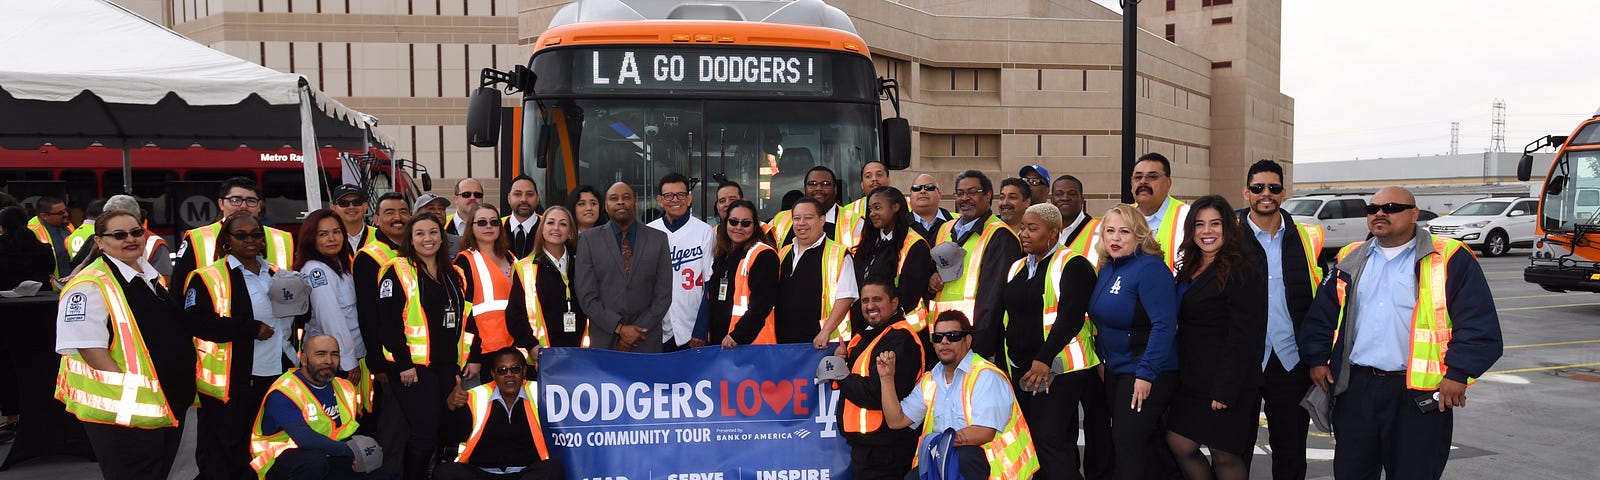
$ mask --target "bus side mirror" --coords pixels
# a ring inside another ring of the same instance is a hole
[[[891,170],[903,170],[909,168],[911,159],[910,128],[908,120],[902,117],[893,117],[882,120],[881,127],[881,146],[886,167]]]
[[[433,184],[430,176],[427,172],[423,172],[421,175],[422,190],[426,192],[427,191],[431,191]]]
[[[1519,181],[1528,181],[1531,176],[1532,163],[1533,159],[1532,154],[1524,153],[1521,157],[1517,166],[1517,177]]]
[[[1545,194],[1548,196],[1560,196],[1564,189],[1564,185],[1567,179],[1566,175],[1555,175],[1550,178],[1545,189]]]
[[[470,144],[477,147],[492,147],[496,146],[500,130],[501,100],[501,91],[491,87],[478,87],[471,96],[467,116],[467,133]]]

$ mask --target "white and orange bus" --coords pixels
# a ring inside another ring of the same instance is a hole
[[[1531,152],[1548,147],[1557,149],[1554,160],[1544,180],[1535,232],[1535,247],[1523,276],[1526,281],[1555,292],[1572,291],[1600,292],[1600,110],[1594,116],[1581,122],[1569,136],[1543,136],[1527,146],[1519,164],[1518,177],[1524,181],[1530,180],[1533,160]]]
[[[866,45],[845,13],[818,0],[731,0],[711,4],[666,0],[579,0],[561,9],[535,43],[530,63],[506,71],[486,70],[469,112],[469,138],[479,147],[502,143],[502,183],[524,173],[535,178],[550,203],[560,202],[577,185],[590,184],[603,192],[612,182],[627,182],[639,192],[641,213],[655,207],[656,181],[668,172],[679,172],[711,188],[694,188],[698,214],[709,218],[717,181],[738,181],[767,218],[776,213],[786,192],[803,191],[804,173],[816,165],[828,166],[840,177],[840,203],[859,196],[859,166],[870,160],[882,160],[890,169],[904,169],[909,163],[909,126],[898,114],[898,89],[894,81],[877,77]],[[522,92],[521,106],[502,113],[499,91]],[[882,118],[880,95],[897,110],[891,118]]]

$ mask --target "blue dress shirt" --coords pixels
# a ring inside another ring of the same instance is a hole
[[[1346,322],[1352,325],[1354,343],[1350,358],[1352,364],[1392,371],[1406,370],[1411,337],[1412,319],[1417,293],[1415,243],[1410,243],[1393,258],[1386,258],[1375,240],[1369,247],[1369,257],[1357,281],[1354,309]]]
[[[1287,305],[1283,269],[1283,257],[1282,252],[1286,229],[1286,225],[1281,222],[1276,232],[1266,232],[1256,225],[1253,220],[1247,219],[1247,223],[1253,231],[1257,241],[1264,249],[1268,267],[1268,320],[1266,340],[1266,349],[1261,363],[1263,370],[1267,367],[1271,355],[1276,353],[1280,362],[1285,370],[1292,370],[1299,362],[1299,352],[1292,318]]]
[[[969,351],[957,365],[953,378],[949,383],[945,383],[945,365],[938,365],[924,375],[932,375],[935,380],[935,399],[931,415],[934,432],[941,432],[947,429],[959,430],[969,425],[963,410],[962,385],[966,376],[970,374],[974,354]],[[973,418],[971,424],[1002,430],[1010,420],[1011,408],[1015,400],[1010,386],[1004,378],[992,371],[982,371],[976,381],[971,401]],[[930,417],[927,407],[924,403],[922,389],[924,382],[919,381],[910,394],[901,401],[901,407],[904,414],[912,420],[911,428],[916,428]]]

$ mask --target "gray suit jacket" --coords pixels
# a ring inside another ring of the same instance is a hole
[[[592,348],[616,349],[617,338],[615,331],[619,325],[633,325],[647,329],[647,334],[635,352],[657,353],[662,351],[662,321],[670,306],[673,280],[668,237],[664,233],[640,223],[633,243],[632,270],[624,269],[619,246],[610,224],[588,230],[579,235],[574,273],[576,285],[575,290],[581,308],[589,317],[589,329]]]

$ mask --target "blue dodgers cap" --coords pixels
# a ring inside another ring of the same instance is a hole
[[[1047,169],[1041,165],[1035,164],[1025,166],[1020,169],[1018,175],[1020,177],[1026,177],[1026,174],[1032,171],[1036,172],[1043,178],[1048,181],[1051,177]]]

